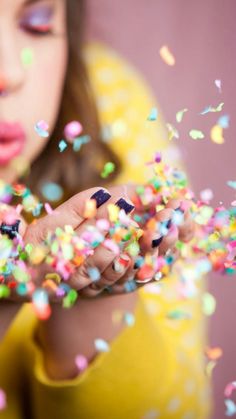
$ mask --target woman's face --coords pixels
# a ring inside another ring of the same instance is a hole
[[[53,130],[58,113],[67,64],[66,8],[65,0],[0,0],[0,178],[4,179],[9,182],[14,181],[17,175],[15,168],[19,169],[16,164],[19,156],[23,158],[23,162],[30,164],[40,153],[45,146],[49,138],[42,138],[36,133],[34,126],[38,121],[43,120],[49,125],[49,134]]]

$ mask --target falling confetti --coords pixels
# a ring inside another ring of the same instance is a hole
[[[36,123],[34,128],[36,132],[40,137],[45,138],[49,137],[49,133],[48,131],[49,127],[47,123],[43,120],[40,121]]]
[[[49,201],[58,201],[62,198],[63,194],[63,190],[61,186],[59,184],[51,182],[44,183],[41,189],[42,195]]]
[[[211,106],[206,107],[203,111],[200,112],[200,115],[204,115],[208,113],[212,113],[221,112],[223,108],[224,104],[223,102],[221,103],[216,107],[215,108]]]
[[[107,164],[106,162],[102,171],[101,176],[103,178],[107,178],[110,174],[114,172],[115,168],[115,164],[112,162],[107,162]]]
[[[173,55],[170,51],[168,47],[168,46],[165,45],[161,47],[159,52],[161,57],[166,64],[170,66],[174,66],[175,64],[175,59]]]
[[[220,79],[216,79],[214,82],[220,93],[222,93],[222,87],[221,80]]]
[[[214,125],[211,129],[210,133],[210,137],[212,141],[216,144],[223,144],[225,141],[223,135],[223,129],[222,127],[218,125]]]
[[[80,135],[83,129],[82,125],[77,121],[73,121],[69,123],[65,126],[64,132],[65,138],[66,136],[67,141],[73,143],[74,139]]]
[[[188,110],[189,109],[185,108],[184,109],[177,112],[176,115],[176,120],[178,123],[182,122],[182,120],[184,115]]]
[[[179,133],[178,131],[172,124],[168,123],[166,125],[168,132],[168,139],[171,140],[174,138],[179,139],[180,135],[179,137]]]
[[[104,340],[99,338],[94,340],[96,341],[94,342],[96,350],[99,352],[108,352],[110,349],[109,344]]]
[[[88,365],[88,361],[86,357],[84,355],[78,354],[80,355],[77,355],[75,359],[75,363],[79,371],[82,372],[87,369]]]
[[[58,144],[60,152],[63,152],[67,147],[68,146],[65,140],[61,139],[63,140],[60,140],[59,144]]]
[[[153,121],[157,120],[158,115],[158,111],[157,108],[153,107],[155,108],[152,108],[149,115],[147,119],[149,121]]]
[[[193,129],[191,130],[190,130],[189,134],[192,139],[196,140],[203,139],[205,137],[202,131],[194,129]]]

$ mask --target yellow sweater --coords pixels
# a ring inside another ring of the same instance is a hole
[[[0,345],[0,387],[7,395],[7,406],[5,410],[0,411],[0,418],[7,419],[87,419],[152,419],[156,418],[201,419],[208,417],[209,407],[209,388],[204,371],[204,353],[205,330],[201,310],[200,296],[183,301],[179,300],[177,289],[177,278],[170,278],[155,288],[156,292],[148,286],[139,291],[139,298],[136,308],[134,325],[125,327],[118,337],[110,344],[111,348],[109,352],[98,354],[86,371],[73,380],[61,381],[54,381],[48,378],[43,366],[42,354],[32,338],[37,322],[29,304],[25,304],[14,320],[3,341]],[[152,158],[154,151],[163,150],[164,159],[175,165],[179,157],[177,149],[169,144],[160,112],[156,122],[146,121],[150,111],[156,104],[142,78],[113,51],[97,43],[86,45],[85,56],[96,97],[103,130],[103,136],[123,162],[124,169],[117,182],[125,182],[129,181],[144,182],[150,174],[143,164]],[[189,313],[189,319],[171,319],[168,313],[175,309],[180,309]]]

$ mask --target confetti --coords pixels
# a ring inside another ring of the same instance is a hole
[[[226,399],[225,401],[226,409],[226,413],[225,411],[226,416],[229,416],[230,417],[236,414],[236,404],[230,399]]]
[[[172,124],[168,123],[166,125],[168,132],[168,139],[171,140],[174,138],[178,139],[179,137],[179,133],[178,131]]]
[[[43,185],[41,188],[42,196],[43,194],[44,198],[48,200],[53,202],[55,201],[59,201],[63,196],[63,190],[59,184],[51,182],[48,182],[44,184]]]
[[[236,381],[232,381],[234,382],[231,382],[228,384],[227,385],[225,388],[224,393],[225,397],[227,398],[231,397],[232,393],[236,388]]]
[[[170,66],[174,66],[175,64],[175,59],[173,55],[170,51],[168,47],[168,46],[165,45],[161,47],[159,52],[161,57],[166,64]]]
[[[79,371],[82,372],[87,369],[88,365],[88,361],[86,357],[84,355],[78,354],[80,355],[77,355],[75,359],[75,363]]]
[[[43,138],[47,138],[49,137],[49,133],[48,131],[49,127],[47,123],[43,120],[40,121],[36,123],[34,128],[36,132],[39,136]]]
[[[193,129],[191,130],[190,130],[189,134],[192,139],[196,140],[203,139],[205,136],[202,131],[194,129]]]
[[[61,139],[63,140],[60,140],[59,144],[58,144],[60,152],[62,152],[66,149],[68,145],[65,140]]]
[[[189,109],[185,108],[184,109],[177,112],[176,115],[176,120],[178,123],[182,122],[182,120],[184,115],[188,110]]]
[[[66,136],[67,141],[73,143],[76,137],[78,137],[81,133],[83,129],[82,125],[77,121],[73,121],[69,123],[65,126],[64,132],[65,138]]]
[[[107,178],[110,174],[114,172],[115,168],[115,164],[111,162],[107,162],[107,164],[106,162],[102,171],[101,176],[103,178]]]
[[[157,120],[158,115],[158,111],[156,107],[152,108],[149,115],[147,119],[149,121],[153,121]]]
[[[216,125],[220,126],[221,128],[226,129],[229,127],[229,123],[230,119],[229,115],[222,115],[218,120]]]
[[[225,141],[223,135],[223,129],[222,127],[218,125],[214,125],[211,129],[210,136],[211,139],[214,143],[219,144],[223,144]]]
[[[220,93],[222,92],[222,88],[221,81],[220,79],[216,79],[214,82]]]
[[[105,340],[99,338],[94,340],[96,341],[94,342],[96,350],[99,352],[108,352],[110,350],[110,346],[109,345]]]
[[[223,102],[221,103],[216,107],[215,108],[211,106],[206,107],[203,111],[200,112],[200,115],[205,115],[205,114],[213,112],[213,113],[217,112],[221,112],[223,108],[224,104]]]
[[[213,295],[207,292],[203,294],[202,301],[203,306],[203,311],[206,316],[211,316],[215,311],[216,305],[216,301]]]

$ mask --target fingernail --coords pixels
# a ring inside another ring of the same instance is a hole
[[[10,239],[14,239],[15,236],[16,238],[16,232],[17,234],[19,232],[19,228],[20,220],[16,220],[15,223],[10,225],[11,224],[2,223],[0,226],[0,233],[3,234],[7,234]]]
[[[90,199],[94,199],[96,202],[96,207],[98,208],[111,198],[111,195],[109,193],[102,189],[100,189],[92,195]]]
[[[163,239],[163,236],[160,237],[156,239],[153,239],[152,242],[152,248],[154,248],[158,247],[161,243]]]
[[[121,254],[114,262],[112,267],[115,272],[122,273],[126,270],[130,262],[130,258],[125,254]]]
[[[178,211],[182,213],[183,215],[184,213],[184,211],[181,207],[180,205],[179,207],[175,209],[176,213]]]
[[[134,205],[129,204],[125,199],[121,198],[114,204],[116,205],[121,209],[123,209],[124,210],[126,214],[128,214],[135,208]]]
[[[166,228],[169,229],[170,229],[171,225],[172,225],[172,221],[173,220],[169,219],[166,224]]]

